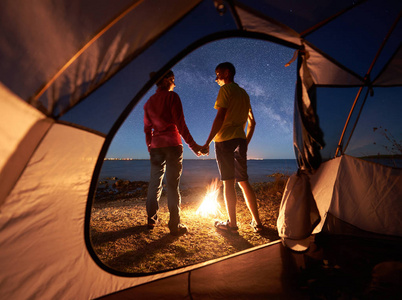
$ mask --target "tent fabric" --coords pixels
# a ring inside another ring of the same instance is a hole
[[[35,149],[54,121],[47,118],[41,113],[27,104],[17,96],[11,92],[4,86],[0,85],[0,104],[2,108],[0,112],[0,137],[1,141],[0,148],[0,180],[1,184],[0,195],[0,209],[9,193],[13,188]]]
[[[341,293],[344,297],[369,298],[378,298],[379,294],[387,299],[399,299],[400,293],[400,277],[401,263],[397,261],[402,250],[401,244],[382,240],[380,243],[354,237],[336,236],[324,236],[312,243],[310,249],[303,253],[296,253],[287,249],[280,243],[273,243],[250,252],[243,252],[230,260],[226,260],[184,273],[129,289],[99,298],[103,300],[126,299],[178,299],[177,294],[182,299],[302,299],[337,298]],[[225,272],[229,267],[233,272],[229,281]],[[257,260],[244,259],[251,253]],[[157,292],[161,290],[166,291],[163,295]],[[173,291],[172,287],[177,287],[178,291]],[[372,273],[376,275],[370,278]],[[249,278],[253,280],[250,284]]]
[[[318,234],[325,226],[326,231],[331,232],[331,226],[326,226],[326,221],[329,214],[342,222],[362,231],[378,235],[402,237],[402,222],[400,218],[402,207],[400,203],[400,195],[402,195],[402,169],[390,167],[345,155],[324,163],[310,176],[304,173],[292,175],[289,179],[283,195],[282,201],[277,222],[279,236],[283,239],[302,240],[309,237],[311,233]]]
[[[34,124],[40,120],[45,118],[42,114],[28,105],[4,86],[0,84],[0,98],[2,110],[1,111],[1,125],[3,126],[1,130],[1,140],[4,141],[1,145],[0,168],[2,169],[12,154],[17,148],[20,141],[26,134]]]
[[[54,124],[48,132],[1,209],[0,226],[1,230],[0,241],[0,259],[3,270],[8,270],[1,273],[0,288],[1,299],[25,299],[29,298],[44,299],[91,299],[113,291],[122,289],[161,277],[161,275],[135,278],[120,278],[101,269],[89,255],[84,237],[84,223],[89,184],[99,152],[104,139],[94,134],[65,125]]]
[[[265,33],[275,37],[279,39],[284,40],[297,45],[301,45],[300,36],[297,32],[278,22],[267,17],[259,17],[254,14],[249,12],[245,9],[240,6],[237,11],[241,20],[242,27],[246,30],[254,32]]]
[[[186,273],[181,274],[113,294],[100,298],[104,300],[127,299],[242,299],[310,299],[307,292],[294,287],[294,283],[297,279],[297,273],[303,265],[303,258],[301,254],[292,253],[283,247],[281,243],[275,242],[255,249],[243,251],[229,260],[225,260],[209,265],[194,269]],[[160,290],[167,292],[161,296]],[[230,268],[231,276],[227,275]]]
[[[325,145],[323,138],[323,133],[319,125],[319,120],[316,111],[317,102],[316,89],[310,70],[308,68],[305,58],[308,57],[308,53],[302,52],[298,64],[298,69],[294,113],[294,148],[299,168],[305,171],[308,170],[317,169],[322,161],[320,151]]]
[[[164,72],[186,54],[200,45],[198,41],[210,36],[213,39],[226,37],[231,32],[237,29],[236,24],[231,15],[227,13],[221,16],[211,2],[203,1],[166,32],[158,39],[142,52],[133,57],[131,62],[123,66],[120,72],[72,108],[66,109],[65,114],[60,116],[60,120],[79,125],[107,134],[115,131],[130,111],[146,92]],[[150,72],[157,72],[157,76],[150,78]],[[88,110],[95,111],[90,115],[86,114]],[[191,32],[191,34],[183,34],[183,32]]]
[[[341,161],[337,182],[335,184],[333,198],[329,210],[331,214],[346,222],[366,231],[382,234],[398,236],[402,236],[402,221],[400,217],[402,212],[402,207],[400,204],[400,195],[402,195],[402,170],[376,164],[353,158],[348,156],[344,156]]]
[[[312,79],[315,85],[326,86],[334,85],[337,86],[360,86],[364,83],[362,78],[350,70],[346,70],[327,57],[324,57],[323,54],[316,50],[312,45],[305,41],[304,46],[304,50],[309,59],[306,59],[308,69],[311,74]]]
[[[402,47],[399,47],[399,48],[392,59],[390,61],[385,67],[383,72],[379,75],[377,79],[374,80],[374,85],[383,86],[396,86],[401,85],[402,75],[401,67],[402,63]]]
[[[277,221],[277,225],[279,236],[282,238],[287,238],[296,240],[300,239],[304,239],[310,236],[313,230],[320,220],[320,216],[316,206],[316,202],[312,193],[308,175],[307,173],[300,171],[290,176],[285,188]]]
[[[326,220],[328,210],[332,200],[333,191],[339,168],[341,157],[338,157],[321,164],[320,166],[314,173],[310,178],[310,183],[312,191],[320,216],[320,222],[313,231],[313,235],[319,233],[322,229]]]
[[[322,220],[315,232],[324,228],[324,220],[327,213],[356,227],[382,234],[401,236],[397,205],[400,197],[400,169],[389,169],[344,156],[330,160],[331,156],[321,157],[321,152],[331,153],[327,145],[337,145],[320,127],[320,111],[331,112],[335,104],[350,107],[354,99],[345,99],[344,88],[373,87],[376,101],[380,105],[384,99],[393,99],[396,112],[400,106],[397,96],[402,84],[401,35],[401,1],[385,0],[352,1],[348,0],[262,1],[162,0],[82,1],[34,1],[6,0],[0,2],[0,107],[0,265],[0,299],[92,299],[176,275],[186,279],[191,274],[191,286],[202,295],[202,289],[218,290],[220,296],[242,294],[252,297],[251,285],[262,295],[285,295],[292,290],[282,284],[281,270],[288,266],[282,255],[279,244],[270,245],[261,250],[253,249],[244,253],[176,270],[138,277],[127,274],[117,274],[107,268],[93,255],[88,230],[91,207],[101,166],[113,136],[135,105],[160,76],[187,54],[206,43],[218,39],[236,36],[265,39],[299,50],[294,127],[296,156],[300,165],[312,170],[311,187]],[[235,282],[220,282],[218,276],[233,267],[232,261],[237,261],[238,270],[252,272]],[[184,282],[178,289],[176,296],[187,297]],[[342,92],[338,94],[322,92],[328,86]],[[162,283],[151,294],[166,292]],[[274,281],[266,281],[263,276],[274,276]],[[379,54],[369,75],[370,65]],[[378,87],[387,89],[384,93],[378,92]],[[152,70],[158,75],[148,78]],[[209,273],[203,266],[211,266]],[[387,35],[386,45],[381,46]],[[378,152],[378,147],[369,154]]]
[[[6,34],[1,42],[2,52],[7,54],[7,60],[3,61],[1,80],[20,96],[39,108],[47,115],[54,116],[64,112],[92,90],[105,81],[126,63],[127,58],[139,53],[152,41],[201,1],[134,1],[124,0],[112,5],[107,1],[85,1],[84,5],[70,4],[68,0],[51,3],[31,3],[27,6],[25,1],[2,1],[0,8],[2,12],[1,27]],[[37,98],[37,94],[67,63],[72,60],[68,67],[55,80],[52,86],[43,97]],[[21,88],[20,79],[27,73],[32,74]],[[41,49],[33,55],[25,56],[32,48]],[[96,39],[92,39],[105,28],[109,29]],[[106,27],[117,19],[116,26]],[[79,53],[84,46],[88,47],[84,52]],[[20,65],[16,71],[15,65]],[[125,18],[118,18],[123,14]]]
[[[312,193],[309,177],[307,173],[300,170],[289,177],[283,195],[277,220],[277,226],[278,234],[286,246],[295,251],[303,251],[307,250],[310,243],[310,237],[313,231],[319,222],[321,217],[317,208],[316,202]]]
[[[330,214],[340,220],[364,231],[385,235],[402,237],[402,223],[400,216],[402,212],[402,208],[400,204],[400,195],[402,195],[402,171],[398,168],[389,167],[345,155],[330,161],[323,163],[317,171],[312,175],[310,179],[312,190],[321,218],[320,224],[315,228],[314,233],[320,232],[324,225],[327,215]]]

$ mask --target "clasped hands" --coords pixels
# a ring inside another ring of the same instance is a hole
[[[201,146],[197,144],[192,148],[192,149],[196,156],[208,156],[209,154],[209,144],[204,144],[206,145]]]

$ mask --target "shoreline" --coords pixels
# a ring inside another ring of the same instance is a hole
[[[136,198],[146,198],[148,189],[149,181],[136,180],[132,181],[118,178],[119,177],[109,177],[98,181],[98,186],[96,190],[95,202],[98,201],[106,201],[119,199]],[[286,183],[289,176],[281,173],[274,173],[266,176],[268,180],[256,182],[249,182],[253,187],[270,186],[274,185],[279,181],[284,186]],[[201,192],[205,193],[212,180],[211,180],[202,185],[201,184],[202,182],[198,181],[199,185],[190,185],[180,184],[179,187],[182,197],[191,192],[197,193]],[[163,182],[162,196],[166,194],[165,182]],[[222,189],[222,185],[220,185],[220,189]]]
[[[132,181],[149,181],[150,175],[150,164],[149,160],[116,161],[111,160],[104,162],[98,180],[102,181],[108,178],[114,178]],[[216,161],[211,159],[207,160],[194,160],[183,160],[183,166],[182,175],[180,181],[180,187],[183,189],[194,187],[201,187],[209,185],[215,179],[220,177]],[[248,160],[248,173],[250,183],[264,182],[268,182],[272,181],[271,174],[281,173],[289,176],[298,170],[296,160]]]

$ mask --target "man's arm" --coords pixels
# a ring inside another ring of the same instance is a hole
[[[218,108],[218,110],[211,129],[209,136],[203,148],[209,147],[210,144],[216,135],[220,130],[222,126],[226,115],[227,109],[228,108]]]
[[[247,123],[248,121],[246,137],[247,141],[247,144],[249,144],[252,138],[255,128],[256,124],[254,116],[252,111],[250,108],[249,112],[248,117]]]

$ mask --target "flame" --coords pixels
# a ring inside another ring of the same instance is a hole
[[[215,217],[223,214],[220,210],[220,205],[217,200],[217,199],[219,192],[219,183],[218,179],[216,179],[211,182],[211,184],[207,187],[207,191],[203,201],[199,207],[196,212],[196,214],[200,215],[203,217]]]

